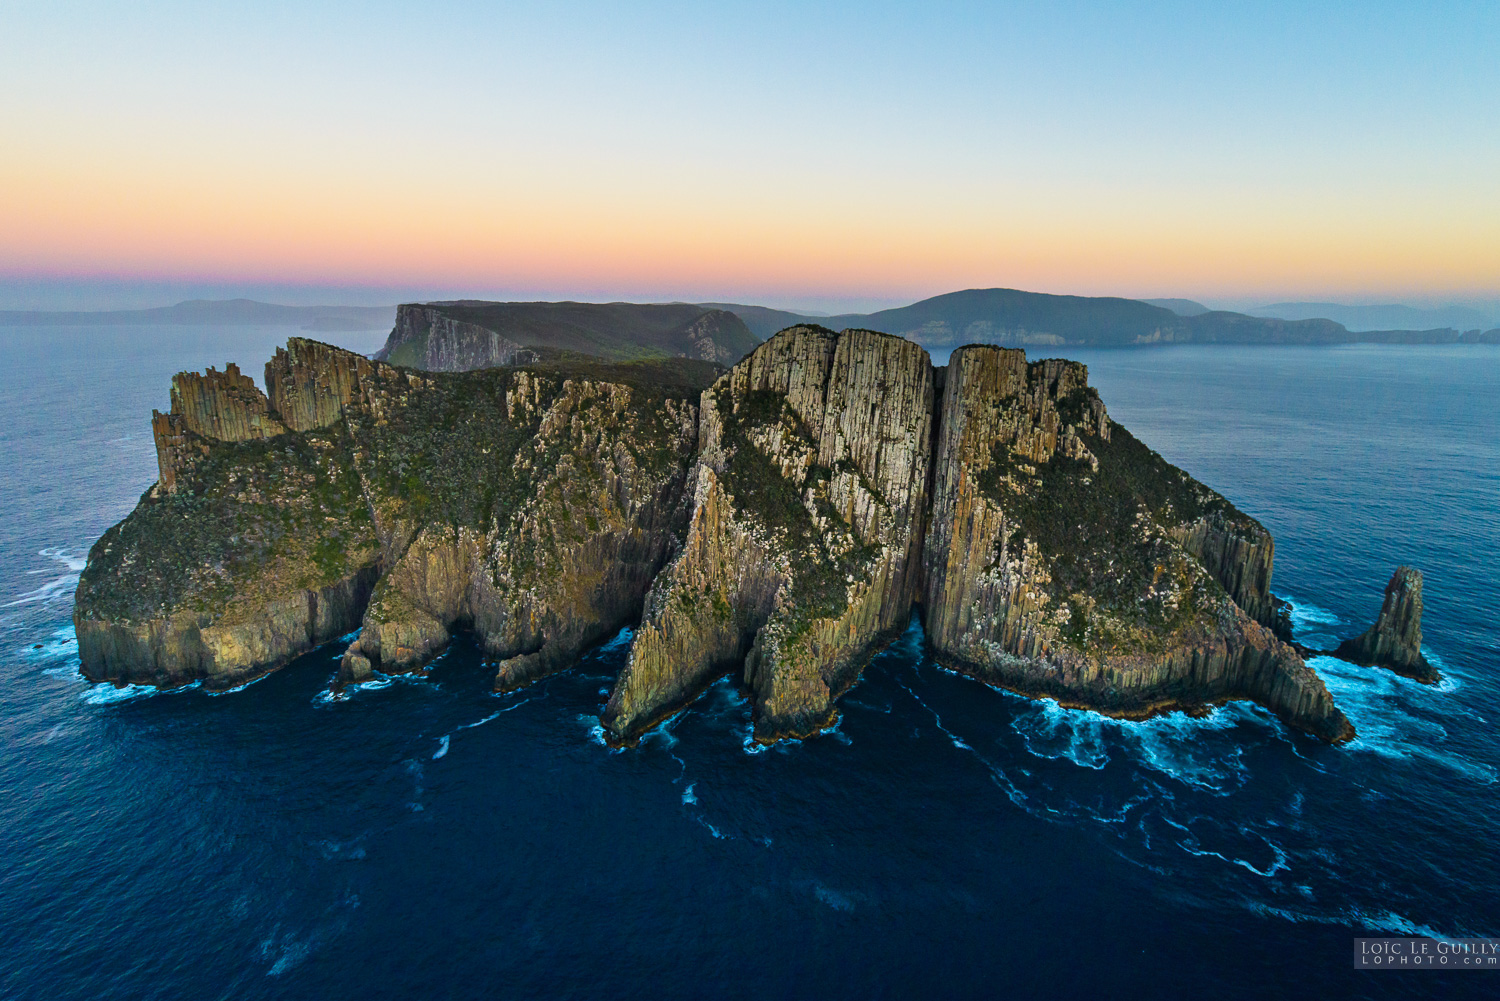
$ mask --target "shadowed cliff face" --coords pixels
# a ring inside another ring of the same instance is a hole
[[[458,629],[471,629],[496,668],[496,688],[513,688],[570,665],[586,648],[635,623],[631,652],[601,718],[611,739],[627,744],[729,674],[751,695],[757,740],[815,733],[835,720],[837,698],[919,605],[932,648],[945,663],[992,684],[1128,717],[1249,697],[1296,727],[1337,742],[1353,732],[1319,679],[1274,632],[1285,620],[1269,590],[1274,546],[1264,528],[1112,423],[1080,364],[1027,361],[1021,351],[971,345],[937,371],[917,344],[881,333],[799,326],[778,333],[729,370],[688,360],[618,364],[576,359],[464,372],[413,371],[296,337],[267,364],[264,395],[236,369],[174,378],[172,413],[153,418],[162,477],[133,513],[96,544],[80,580],[75,615],[85,673],[94,679],[230,687],[353,630],[338,682],[424,668]]]
[[[526,363],[561,353],[620,361],[680,357],[715,363],[733,363],[755,347],[758,341],[737,315],[728,311],[683,303],[661,304],[545,302],[521,303],[463,301],[399,306],[393,331],[376,358],[400,365],[435,371],[455,371]]]
[[[395,325],[385,345],[375,357],[394,364],[432,371],[464,371],[526,363],[537,360],[538,354],[486,327],[449,317],[439,308],[416,305],[403,305],[398,307]]]
[[[953,353],[947,374],[934,467],[932,522],[925,549],[925,615],[928,638],[942,660],[995,685],[1132,717],[1231,698],[1253,698],[1294,726],[1334,741],[1353,734],[1322,683],[1297,654],[1235,604],[1226,586],[1258,602],[1269,584],[1270,541],[1235,546],[1214,540],[1254,540],[1265,532],[1215,494],[1168,465],[1109,420],[1081,365],[1065,362],[1026,363],[1023,352],[975,345]]]

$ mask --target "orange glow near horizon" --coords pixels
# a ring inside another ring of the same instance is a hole
[[[1244,11],[1165,20],[1148,31],[1139,11],[1095,11],[1108,32],[1058,11],[1028,18],[980,10],[878,22],[867,9],[691,20],[673,11],[592,6],[589,19],[468,4],[449,12],[335,5],[307,24],[301,6],[227,13],[181,5],[176,14],[121,8],[80,24],[55,12],[17,13],[10,61],[0,64],[0,280],[95,277],[334,286],[550,290],[634,298],[649,294],[706,300],[913,299],[962,288],[1005,286],[1058,293],[1251,299],[1500,298],[1500,190],[1487,21],[1421,34],[1427,14],[1380,21],[1289,7],[1280,21]],[[446,27],[444,58],[413,72],[397,60],[413,35]],[[828,38],[858,41],[831,52]]]
[[[1476,293],[1496,290],[1500,256],[1492,210],[1454,219],[1430,206],[1371,216],[1355,201],[1251,198],[1218,211],[1167,192],[1145,190],[1113,207],[1046,189],[965,209],[966,195],[884,206],[862,192],[788,191],[777,207],[722,196],[677,198],[661,188],[637,190],[631,198],[528,180],[499,182],[493,187],[404,187],[397,178],[325,179],[229,172],[164,174],[97,165],[31,164],[9,158],[0,169],[0,270],[13,275],[181,277],[363,285],[431,283],[445,287],[680,288],[685,296],[731,293],[926,295],[966,287],[1006,286],[1080,294],[1323,295]]]

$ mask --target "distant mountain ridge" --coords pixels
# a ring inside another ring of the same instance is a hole
[[[106,326],[129,325],[231,325],[292,326],[321,331],[376,330],[389,327],[395,319],[395,306],[287,306],[246,299],[226,300],[189,300],[170,306],[141,309],[98,311],[0,311],[0,326]]]
[[[1159,299],[1140,299],[1148,304],[1168,309],[1182,316],[1194,316],[1213,311],[1207,306],[1194,300],[1179,298],[1163,298]]]
[[[721,303],[623,303],[446,301],[420,304],[445,316],[454,324],[491,331],[510,347],[480,344],[472,329],[461,347],[415,343],[432,324],[400,324],[396,307],[332,306],[286,306],[241,299],[222,301],[194,300],[160,308],[88,312],[0,311],[0,326],[239,325],[293,326],[320,332],[390,329],[392,333],[382,356],[411,365],[419,358],[471,359],[508,357],[518,348],[586,354],[615,361],[649,358],[689,357],[730,365],[777,331],[802,323],[835,329],[871,329],[908,338],[931,350],[951,349],[969,343],[1038,348],[1069,346],[1121,347],[1177,343],[1326,345],[1354,343],[1500,343],[1500,331],[1491,323],[1438,324],[1435,319],[1472,320],[1484,314],[1469,309],[1423,310],[1403,306],[1341,307],[1334,304],[1286,303],[1255,310],[1299,315],[1277,316],[1214,310],[1192,300],[1070,296],[997,288],[964,290],[866,314],[815,315],[751,304]],[[1352,327],[1339,319],[1301,314],[1353,310],[1366,320],[1412,317],[1413,324]],[[412,342],[399,356],[390,356],[402,339]]]
[[[1214,310],[1185,315],[1153,302],[1115,297],[1080,297],[998,288],[967,290],[939,295],[907,306],[863,314],[814,317],[750,306],[723,305],[740,315],[753,332],[763,337],[795,321],[835,329],[866,328],[908,338],[930,349],[949,349],[973,342],[1016,347],[1076,346],[1117,347],[1178,343],[1251,344],[1434,343],[1500,342],[1500,331],[1443,329],[1352,331],[1340,323],[1324,318],[1288,319]],[[1189,300],[1158,300],[1189,308],[1202,306]]]

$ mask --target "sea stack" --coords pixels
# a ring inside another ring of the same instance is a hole
[[[1437,684],[1441,679],[1440,673],[1426,661],[1421,652],[1423,597],[1423,574],[1418,570],[1407,565],[1397,568],[1385,589],[1385,597],[1377,621],[1362,636],[1344,641],[1335,652],[1335,656],[1362,665],[1384,667],[1425,684]]]

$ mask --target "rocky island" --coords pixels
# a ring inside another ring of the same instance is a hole
[[[132,514],[95,544],[79,583],[74,614],[84,674],[99,681],[234,687],[352,631],[337,683],[423,668],[459,629],[474,633],[503,691],[569,667],[586,648],[634,625],[630,654],[601,714],[609,738],[628,744],[728,674],[750,694],[757,740],[813,734],[836,719],[838,697],[916,612],[939,661],[991,685],[1131,718],[1249,698],[1293,727],[1334,743],[1353,736],[1353,728],[1291,644],[1284,611],[1269,591],[1275,545],[1266,529],[1218,494],[1167,463],[1110,418],[1080,363],[1027,360],[1023,351],[983,345],[961,348],[939,369],[918,344],[882,333],[801,324],[779,332],[726,370],[713,310],[656,329],[657,342],[602,358],[515,339],[449,308],[429,315],[404,306],[383,362],[296,337],[266,365],[264,394],[235,367],[174,377],[171,412],[153,417],[161,477]]]

